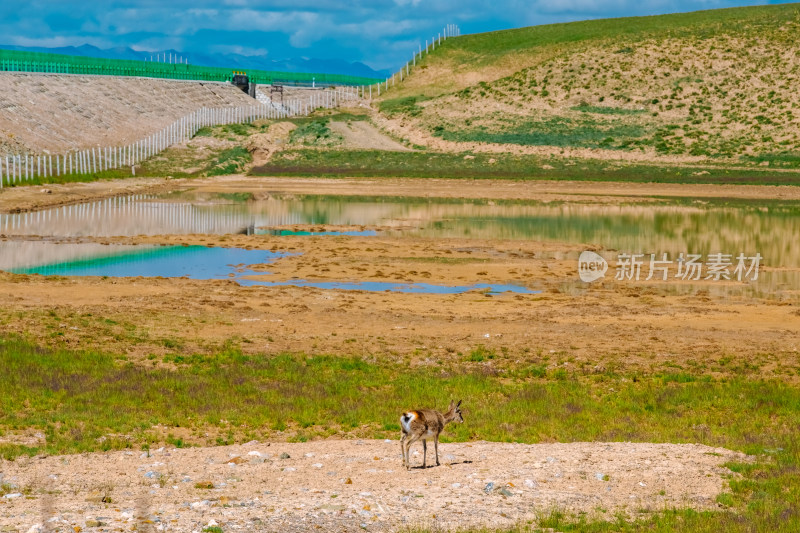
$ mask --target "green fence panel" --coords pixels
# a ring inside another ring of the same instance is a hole
[[[57,54],[8,50],[0,49],[0,70],[7,71],[40,72],[149,77],[157,78],[220,82],[231,81],[235,71],[242,70],[216,67],[206,67],[183,64],[169,64],[130,60],[121,60],[72,56]],[[309,85],[313,83],[320,86],[333,85],[369,85],[383,81],[375,78],[319,73],[299,73],[253,70],[244,70],[254,83],[263,84],[281,83],[292,85]]]

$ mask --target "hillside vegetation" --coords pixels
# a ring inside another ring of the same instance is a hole
[[[480,34],[451,39],[424,60],[410,77],[384,94],[378,108],[398,124],[433,143],[438,141],[461,143],[467,149],[481,143],[542,153],[543,147],[555,154],[562,150],[622,159],[643,157],[671,161],[707,160],[778,166],[800,166],[800,99],[797,88],[800,65],[800,4],[718,10],[675,15],[578,22]]]

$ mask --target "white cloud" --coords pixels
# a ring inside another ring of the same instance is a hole
[[[257,48],[235,45],[216,45],[210,48],[212,52],[227,54],[236,54],[244,56],[262,56],[268,54],[268,49],[264,48]]]
[[[297,57],[300,52],[311,57],[339,57],[384,68],[397,68],[418,46],[435,35],[448,23],[460,24],[465,33],[583,19],[653,14],[761,3],[765,0],[424,0],[241,0],[107,0],[103,2],[30,0],[25,10],[18,9],[17,3],[0,0],[0,44],[53,47],[88,43],[103,48],[122,45],[144,50],[173,49],[203,52],[231,52],[261,56],[267,49],[274,57]]]
[[[544,14],[573,14],[578,16],[591,17],[599,16],[604,17],[619,17],[633,15],[663,13],[712,8],[721,4],[731,4],[722,0],[537,0],[528,4],[533,12]]]
[[[60,36],[32,38],[25,36],[12,36],[6,39],[9,44],[17,46],[53,48],[60,47],[79,46],[87,44],[101,48],[107,48],[113,46],[111,42],[105,39],[99,38],[68,37]]]

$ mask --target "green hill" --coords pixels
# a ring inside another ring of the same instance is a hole
[[[481,142],[531,150],[679,161],[709,160],[779,166],[800,166],[800,93],[797,88],[800,71],[800,3],[659,16],[600,20],[533,27],[451,38],[421,62],[411,75],[382,95],[380,110],[429,138],[460,143],[467,149]]]

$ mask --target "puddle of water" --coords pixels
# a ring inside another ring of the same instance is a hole
[[[323,231],[319,232],[307,231],[299,231],[276,229],[256,229],[254,235],[260,235],[283,236],[377,236],[377,231],[373,230],[353,231]]]
[[[214,248],[202,246],[113,246],[102,247],[108,249],[101,255],[94,255],[77,260],[49,263],[41,265],[9,269],[13,273],[72,276],[145,277],[184,277],[192,279],[234,279],[245,271],[244,265],[266,264],[283,255],[263,250],[251,250],[232,248]],[[53,245],[70,247],[73,245]]]
[[[317,282],[305,280],[273,281],[244,277],[266,273],[253,271],[250,266],[257,264],[267,264],[285,255],[262,250],[197,246],[151,246],[115,245],[105,246],[91,243],[71,244],[58,244],[43,242],[28,242],[23,244],[47,254],[52,247],[79,259],[70,259],[31,266],[4,268],[12,273],[71,276],[124,277],[182,277],[201,280],[214,279],[230,279],[244,286],[291,286],[346,290],[383,291],[428,294],[454,294],[477,290],[484,290],[491,293],[509,292],[531,294],[536,292],[520,286],[501,284],[480,284],[460,286],[450,286],[421,283],[357,282]]]
[[[522,294],[535,294],[541,292],[528,289],[517,285],[501,284],[480,284],[457,286],[437,285],[425,283],[364,282],[318,282],[303,280],[279,281],[272,281],[246,278],[237,280],[243,286],[284,286],[288,285],[302,287],[313,287],[323,289],[352,290],[361,290],[373,292],[391,292],[433,294],[457,294],[475,290],[483,291],[493,294],[508,292]]]

